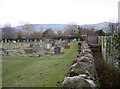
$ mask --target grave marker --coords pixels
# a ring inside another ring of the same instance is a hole
[[[5,43],[7,43],[7,39],[5,39]]]
[[[20,40],[17,40],[18,43],[20,43]]]
[[[37,39],[35,39],[34,42],[37,42]]]
[[[64,47],[64,49],[70,49],[70,45],[66,44]]]
[[[27,38],[26,42],[29,43],[29,40]]]
[[[12,41],[8,40],[9,43],[12,43],[10,42]]]
[[[54,54],[61,54],[61,50],[59,46],[56,46],[54,49]]]
[[[31,42],[29,47],[32,48],[34,47],[34,44],[32,43]]]

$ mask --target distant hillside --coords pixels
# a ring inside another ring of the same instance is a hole
[[[49,28],[50,28],[55,31],[61,30],[65,30],[63,29],[68,25],[64,24],[34,24],[36,30],[39,31],[44,31]],[[20,30],[21,28],[21,26],[17,26],[16,29]]]
[[[86,28],[90,27],[94,27],[96,30],[101,29],[103,29],[106,33],[109,29],[108,26],[109,22],[104,22],[96,24],[92,24],[80,25]]]
[[[62,30],[64,30],[67,25],[68,24],[34,24],[36,30],[39,31],[44,31],[49,28],[50,28],[55,31]],[[91,27],[93,27],[98,30],[99,29],[103,29],[104,31],[108,31],[109,30],[107,26],[108,26],[109,22],[102,22],[104,23],[92,24],[78,25],[86,28]],[[21,26],[16,26],[18,27],[14,27],[19,31],[21,28]]]

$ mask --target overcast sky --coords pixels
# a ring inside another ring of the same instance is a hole
[[[70,23],[83,24],[89,24],[98,23],[106,21],[117,20],[118,16],[118,1],[120,0],[0,0],[0,25],[7,24],[9,23],[13,25],[12,26],[20,25],[20,23],[24,22],[28,23],[27,22],[35,24],[66,24]]]

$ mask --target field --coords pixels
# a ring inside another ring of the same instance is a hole
[[[75,43],[70,43],[71,47],[71,49],[66,49],[64,54],[55,55],[43,57],[42,58],[36,57],[3,57],[2,60],[2,67],[3,71],[2,74],[3,82],[2,80],[3,87],[54,87],[58,86],[59,83],[63,81],[64,78],[69,70],[70,66],[72,62],[76,57],[77,53],[77,42]]]

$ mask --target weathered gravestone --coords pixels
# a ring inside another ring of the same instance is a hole
[[[46,50],[45,46],[40,45],[37,50],[40,52],[42,52]]]
[[[77,40],[80,41],[80,39]]]
[[[20,40],[17,40],[18,43],[20,43]]]
[[[9,43],[12,43],[10,42],[12,41],[8,40]]]
[[[31,42],[29,47],[31,48],[34,48],[34,44],[32,43]]]
[[[5,39],[5,43],[7,43],[7,39]]]
[[[40,43],[42,43],[42,40],[40,40]]]
[[[29,43],[29,40],[27,38],[26,42]]]
[[[34,42],[37,42],[37,39],[35,39]]]
[[[50,47],[50,43],[49,45],[48,43],[46,49],[48,49],[49,51]]]
[[[55,47],[54,50],[54,54],[61,54],[61,48],[59,46],[59,45]]]
[[[29,41],[32,42],[32,40]]]
[[[25,43],[25,40],[22,41]]]

